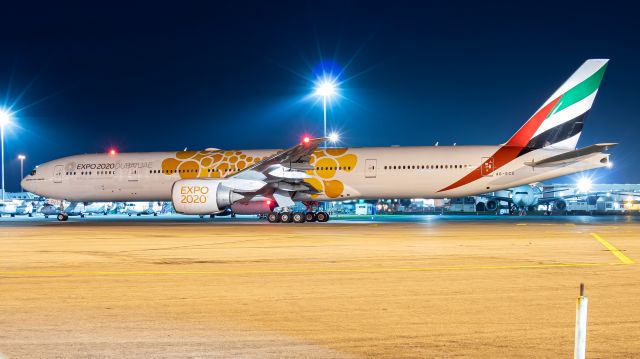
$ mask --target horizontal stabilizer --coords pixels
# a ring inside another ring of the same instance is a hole
[[[533,167],[542,166],[547,166],[560,165],[570,163],[581,157],[595,153],[602,152],[617,145],[617,143],[605,143],[601,144],[596,144],[579,149],[567,152],[557,155],[538,161],[525,162],[525,165]]]

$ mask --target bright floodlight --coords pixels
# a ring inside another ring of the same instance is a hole
[[[591,180],[585,177],[583,178],[582,178],[578,181],[577,186],[580,192],[586,193],[587,192],[591,189],[592,185],[592,184]]]
[[[339,135],[337,133],[333,132],[334,133],[329,134],[328,139],[329,137],[329,141],[334,143],[339,141]]]
[[[26,156],[21,154],[19,156],[18,154],[18,159],[21,160],[27,159],[26,158]]]
[[[5,111],[1,110],[0,111],[0,126],[3,127],[9,123],[11,119],[11,117],[9,113]]]
[[[316,95],[324,97],[329,97],[335,94],[336,92],[336,85],[334,80],[327,79],[323,79],[316,87]]]

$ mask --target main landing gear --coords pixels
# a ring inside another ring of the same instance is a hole
[[[329,214],[323,211],[318,212],[270,212],[267,216],[268,222],[273,223],[288,223],[293,222],[293,223],[316,222],[327,222],[330,218]]]

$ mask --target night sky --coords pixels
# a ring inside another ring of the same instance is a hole
[[[583,61],[589,58],[611,58],[608,68],[578,146],[602,142],[621,142],[613,152],[614,169],[591,172],[597,182],[640,183],[638,160],[640,77],[640,13],[626,4],[609,1],[587,2],[527,2],[532,7],[522,7],[520,2],[478,2],[474,5],[457,2],[242,1],[190,3],[182,1],[167,5],[157,2],[142,4],[103,2],[101,7],[89,2],[60,4],[52,1],[46,3],[18,2],[3,5],[0,27],[0,94],[15,113],[15,122],[5,130],[7,191],[18,190],[19,168],[18,153],[26,153],[25,171],[42,162],[77,153],[105,152],[114,145],[119,151],[155,151],[209,148],[284,148],[297,143],[303,134],[322,135],[322,104],[312,94],[314,79],[324,70],[340,74],[341,96],[330,101],[329,127],[341,131],[344,146],[359,146],[475,144],[497,144],[506,141]]]

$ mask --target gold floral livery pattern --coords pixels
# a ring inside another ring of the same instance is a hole
[[[267,157],[253,157],[241,151],[206,150],[202,151],[184,151],[176,152],[175,157],[166,158],[162,162],[162,173],[167,175],[178,174],[182,179],[191,178],[223,178],[231,174],[242,170],[262,160]],[[305,180],[317,190],[324,193],[330,198],[337,198],[344,192],[344,184],[335,178],[339,172],[350,172],[354,170],[357,163],[357,156],[353,154],[347,154],[349,148],[328,148],[314,151],[310,159],[310,163],[315,169],[306,171],[312,177]]]
[[[334,179],[339,172],[350,172],[354,170],[357,163],[357,156],[353,154],[347,154],[349,148],[330,148],[315,151],[310,159],[310,163],[315,168],[306,172],[313,177],[305,180],[317,190],[325,193],[328,198],[337,198],[344,192],[344,185],[342,181]]]
[[[233,173],[241,170],[265,158],[248,156],[241,151],[204,150],[206,151],[183,151],[177,152],[175,158],[167,158],[162,161],[162,172],[169,175],[176,173],[183,179],[188,178],[200,178],[204,177],[221,178]]]

